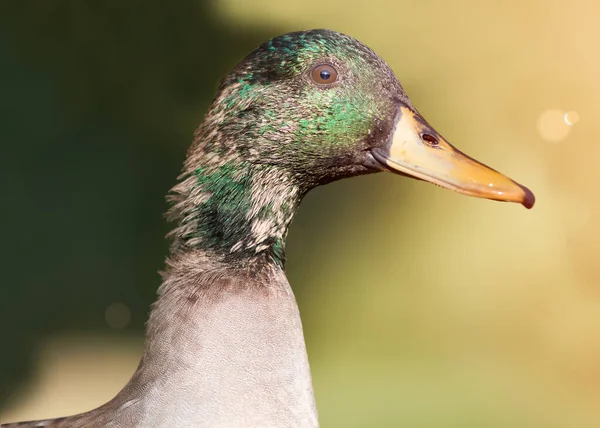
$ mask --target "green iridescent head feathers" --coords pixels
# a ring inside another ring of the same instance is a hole
[[[283,243],[288,226],[303,195],[313,187],[341,178],[374,172],[367,164],[366,153],[373,145],[382,144],[390,133],[398,103],[410,104],[393,72],[377,54],[353,38],[328,30],[314,30],[283,35],[266,42],[245,58],[221,83],[217,96],[196,133],[185,164],[181,182],[174,188],[171,197],[173,205],[169,215],[180,223],[173,232],[175,249],[197,246],[229,256],[253,256],[264,253],[279,261],[283,261]],[[324,64],[332,66],[337,72],[337,81],[326,85],[316,83],[310,73],[315,67]]]

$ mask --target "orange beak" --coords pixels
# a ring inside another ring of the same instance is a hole
[[[440,135],[419,115],[403,105],[400,109],[395,129],[386,147],[372,150],[372,154],[378,162],[385,166],[389,170],[432,183],[467,195],[500,201],[517,202],[528,208],[533,207],[535,200],[533,193],[525,187],[496,171],[462,153],[451,145]]]

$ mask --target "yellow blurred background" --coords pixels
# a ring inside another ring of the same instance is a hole
[[[15,156],[16,163],[49,162],[53,156],[70,155],[82,133],[97,138],[100,153],[106,141],[122,147],[106,154],[106,159],[124,159],[119,180],[104,188],[112,164],[90,167],[99,151],[63,165],[76,171],[63,182],[45,184],[58,169],[48,165],[33,186],[49,193],[79,178],[78,192],[66,191],[31,206],[34,231],[12,218],[18,232],[11,236],[11,255],[22,271],[14,276],[36,284],[25,296],[11,294],[19,281],[3,283],[2,353],[13,354],[0,368],[6,387],[1,409],[2,421],[60,416],[90,409],[112,398],[135,370],[142,348],[144,318],[159,282],[157,274],[165,254],[162,195],[173,185],[187,145],[211,98],[219,78],[258,43],[280,33],[311,28],[329,28],[352,35],[378,52],[393,68],[416,107],[438,131],[461,150],[533,189],[538,201],[533,209],[465,197],[424,183],[382,174],[343,181],[313,191],[304,201],[288,239],[288,275],[300,305],[322,427],[594,428],[600,426],[600,303],[599,226],[594,224],[600,201],[600,146],[597,141],[600,112],[600,4],[590,1],[368,0],[284,2],[224,0],[209,2],[183,2],[164,10],[137,2],[88,9],[77,2],[56,2],[42,11],[6,10],[1,21],[6,42],[0,45],[25,72],[21,85],[47,78],[47,90],[36,90],[22,110],[28,119],[16,135],[41,127],[30,139],[40,141],[58,123],[75,143],[66,147],[63,138]],[[100,81],[106,87],[121,74],[119,54],[90,54],[96,28],[112,50],[128,30],[189,45],[174,68],[188,84],[177,88],[161,83],[169,73],[170,63],[136,69],[109,99],[88,88]],[[73,50],[36,62],[33,54],[41,45],[15,40],[21,30],[11,23],[30,14],[42,37],[46,20],[61,19],[57,39],[73,37]],[[73,243],[67,259],[51,243],[66,246],[89,230],[130,237],[119,244]],[[214,32],[190,41],[175,17],[184,14],[187,28],[210,26]],[[78,95],[47,105],[51,120],[37,101],[67,88]],[[53,62],[73,65],[73,55],[93,59],[77,62],[67,85]],[[96,195],[106,198],[81,209],[76,195]],[[60,291],[60,302],[47,307],[54,294],[49,284],[73,283]],[[124,133],[106,131],[105,123],[136,123]],[[94,78],[82,78],[97,68],[117,71]],[[164,151],[172,144],[179,148],[164,160],[170,167],[161,169]],[[35,230],[60,229],[50,238],[40,237]],[[76,21],[79,13],[90,14],[93,25]],[[110,272],[102,281],[88,280],[96,272]],[[147,127],[149,139],[132,132]],[[126,149],[129,139],[140,139],[140,144]],[[156,154],[148,164],[143,156],[149,150]],[[141,250],[151,239],[151,255]],[[159,169],[160,182],[148,177]],[[73,129],[85,121],[87,132]],[[213,46],[222,59],[213,62]],[[169,99],[172,89],[184,95]],[[16,172],[10,183],[24,179]]]

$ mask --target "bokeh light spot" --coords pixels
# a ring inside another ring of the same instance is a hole
[[[576,124],[579,120],[579,114],[575,111],[569,111],[564,114],[564,121],[567,125],[572,126]]]
[[[568,135],[571,129],[570,125],[566,123],[565,116],[566,115],[564,111],[557,109],[550,109],[543,112],[538,119],[537,124],[538,131],[543,139],[550,142],[559,142],[565,139]]]
[[[129,323],[131,318],[131,314],[129,308],[124,304],[120,302],[112,304],[108,306],[105,312],[105,319],[107,323],[111,328],[118,329],[122,329],[126,327]]]

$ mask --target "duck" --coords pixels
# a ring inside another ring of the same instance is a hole
[[[289,227],[303,197],[313,188],[341,179],[386,171],[424,181],[467,195],[493,200],[519,203],[530,209],[536,200],[531,190],[459,151],[430,126],[412,104],[391,68],[373,50],[350,36],[330,30],[311,30],[284,34],[266,42],[243,59],[221,82],[214,100],[194,134],[179,180],[167,196],[170,206],[167,216],[175,225],[169,236],[172,242],[156,300],[150,312],[143,355],[134,376],[112,400],[96,409],[69,417],[1,425],[7,427],[98,428],[102,427],[289,428],[316,428],[319,424],[299,309],[285,273],[285,242]]]

